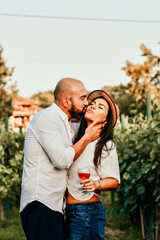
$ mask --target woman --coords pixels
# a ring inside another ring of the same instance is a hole
[[[104,225],[105,227],[105,212],[101,202],[99,192],[115,188],[119,185],[120,179],[118,159],[115,145],[113,141],[113,127],[115,126],[118,116],[118,109],[109,95],[105,92],[101,90],[97,90],[90,93],[88,97],[88,102],[90,104],[86,107],[75,142],[79,140],[83,135],[87,126],[89,126],[93,121],[97,119],[97,124],[101,124],[101,128],[102,128],[100,136],[96,141],[90,143],[76,161],[71,166],[68,171],[67,184],[68,189],[66,211],[66,220],[69,231],[69,240],[96,240],[105,238]],[[78,171],[82,172],[81,168],[89,168],[88,177],[90,173],[90,178],[81,181],[78,175]]]

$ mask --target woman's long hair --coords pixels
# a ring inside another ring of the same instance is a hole
[[[109,106],[109,109],[107,117],[107,122],[103,128],[103,122],[102,125],[102,129],[100,135],[100,137],[97,143],[96,144],[95,152],[94,153],[94,157],[93,161],[96,168],[101,164],[101,158],[103,158],[102,153],[102,149],[108,152],[109,155],[109,151],[114,148],[114,144],[112,144],[110,148],[107,147],[107,143],[108,141],[113,139],[113,128],[112,126],[113,122],[113,118],[111,109],[109,103],[107,102]],[[84,117],[84,115],[83,115],[80,126],[78,132],[77,136],[74,142],[75,143],[80,140],[82,136],[83,136],[87,127],[87,122]]]

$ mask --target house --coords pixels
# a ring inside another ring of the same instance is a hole
[[[18,132],[21,125],[24,132],[25,132],[28,126],[28,125],[33,117],[38,111],[42,110],[42,108],[35,105],[35,100],[29,98],[25,98],[20,96],[13,96],[13,105],[14,109],[13,113],[9,118],[9,126],[13,131]]]

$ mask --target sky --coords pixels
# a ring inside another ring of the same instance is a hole
[[[82,81],[88,91],[99,89],[105,86],[113,86],[121,84],[127,84],[130,80],[121,69],[126,65],[126,59],[135,64],[146,60],[141,55],[140,44],[144,44],[151,49],[154,54],[160,55],[160,13],[160,0],[136,0],[132,1],[128,0],[67,0],[4,0],[0,0],[0,45],[4,48],[3,57],[6,61],[7,67],[15,67],[14,73],[12,77],[12,81],[16,81],[20,96],[29,97],[36,93],[54,89],[57,83],[61,78],[70,77],[78,79]],[[48,18],[22,17],[4,16],[3,13],[12,14],[24,15],[53,16],[64,17],[64,19]],[[151,23],[142,22],[100,21],[87,20],[87,19],[144,20],[151,21]],[[85,18],[86,20],[75,20],[74,18]]]

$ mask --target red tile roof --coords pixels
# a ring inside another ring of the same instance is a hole
[[[29,98],[25,98],[20,96],[14,96],[13,99],[13,104],[14,110],[12,115],[15,117],[23,117],[28,116],[35,115],[35,113],[41,110],[42,110],[42,108],[35,105],[35,100]]]

